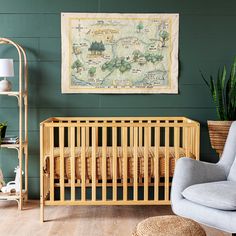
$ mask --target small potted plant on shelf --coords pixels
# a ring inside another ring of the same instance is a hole
[[[231,123],[236,119],[236,56],[232,65],[231,66],[231,70],[229,75],[227,75],[226,65],[221,69],[218,70],[218,75],[215,80],[211,75],[208,81],[201,72],[202,77],[210,91],[214,103],[216,107],[216,110],[219,121],[214,121],[210,120],[206,123],[208,123],[209,134],[212,148],[216,150],[216,151],[221,157],[225,143]]]
[[[1,140],[5,137],[7,126],[7,122],[0,122],[0,143],[1,145]]]
[[[2,188],[5,184],[2,171],[0,168],[0,192]]]

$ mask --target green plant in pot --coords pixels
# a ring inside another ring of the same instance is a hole
[[[0,122],[0,145],[2,140],[5,136],[7,127],[7,122]]]
[[[225,143],[231,123],[236,119],[236,56],[231,66],[231,70],[229,74],[227,73],[226,66],[223,67],[223,69],[219,69],[217,77],[214,79],[212,75],[208,80],[201,72],[202,77],[210,91],[214,103],[216,107],[217,116],[220,121],[213,121],[209,120],[208,123],[209,134],[212,148],[214,148],[221,157]]]

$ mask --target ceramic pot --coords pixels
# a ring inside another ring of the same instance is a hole
[[[12,87],[11,82],[5,79],[4,79],[0,81],[0,92],[2,92],[11,91]]]

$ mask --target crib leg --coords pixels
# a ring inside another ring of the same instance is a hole
[[[23,209],[23,198],[21,196],[20,199],[16,202],[18,202],[18,209],[21,210]]]
[[[43,203],[43,198],[41,195],[40,202],[40,222],[43,223],[44,221],[44,203],[43,205],[44,201]]]

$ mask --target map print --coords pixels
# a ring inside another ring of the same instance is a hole
[[[103,93],[177,93],[178,62],[178,58],[176,50],[178,47],[178,28],[173,30],[173,25],[178,27],[178,14],[124,14],[62,13],[62,81],[62,92]]]

